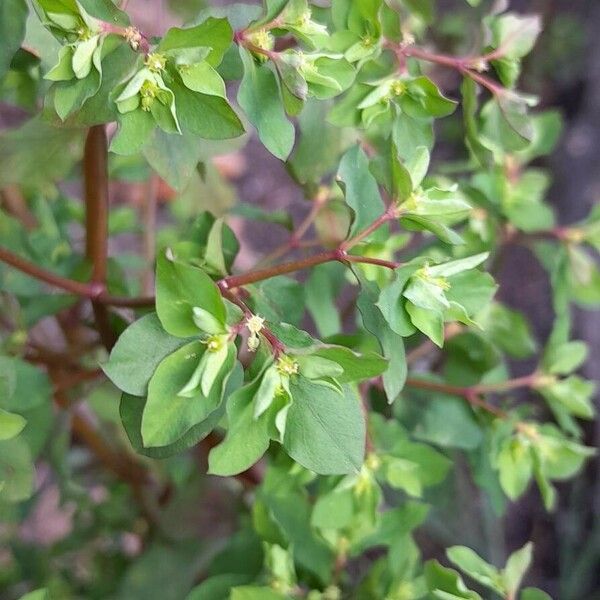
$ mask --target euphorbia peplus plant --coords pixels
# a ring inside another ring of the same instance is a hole
[[[460,460],[499,515],[535,481],[548,511],[556,504],[553,482],[573,476],[593,451],[582,444],[579,419],[593,419],[593,384],[574,373],[586,358],[586,345],[569,339],[571,301],[592,305],[600,302],[600,276],[589,249],[600,247],[600,212],[574,227],[558,227],[544,197],[550,177],[530,162],[553,149],[561,124],[555,112],[529,112],[536,99],[515,90],[523,59],[541,31],[538,17],[493,11],[480,20],[481,33],[464,40],[471,53],[457,56],[430,50],[431,6],[427,1],[334,0],[327,9],[301,0],[267,0],[263,8],[244,4],[205,10],[190,25],[152,38],[130,24],[127,14],[108,0],[34,0],[29,21],[25,0],[6,0],[0,15],[0,76],[4,77],[3,97],[41,114],[2,137],[0,180],[6,202],[0,214],[4,337],[0,368],[1,505],[25,501],[33,492],[33,461],[45,457],[44,448],[56,448],[55,468],[69,498],[71,478],[54,438],[69,425],[51,410],[52,397],[62,409],[70,408],[69,390],[98,384],[104,373],[122,392],[118,413],[131,448],[151,460],[183,455],[206,438],[208,473],[238,480],[253,499],[236,533],[214,560],[204,558],[172,597],[193,599],[366,599],[481,598],[455,571],[435,560],[424,562],[411,531],[427,522],[429,506],[451,502],[452,490],[442,486]],[[290,239],[246,272],[234,268],[240,245],[226,221],[205,212],[167,232],[154,257],[153,219],[146,220],[147,262],[156,264],[156,297],[137,296],[131,275],[148,268],[122,256],[107,259],[107,237],[120,229],[108,208],[108,175],[152,173],[182,191],[210,168],[211,157],[243,144],[234,140],[253,128],[267,151],[285,163],[312,207],[295,228],[282,214],[254,207],[242,213],[275,227],[290,224]],[[532,359],[538,350],[523,316],[493,299],[498,288],[490,271],[507,243],[529,244],[551,276],[556,324],[532,374],[511,379],[506,359]],[[150,532],[162,532],[173,488],[186,489],[185,474],[174,462],[139,460],[108,445],[87,413],[75,409],[69,426],[110,471],[129,484]],[[465,547],[448,548],[447,557],[477,588],[509,600],[541,600],[548,594],[520,584],[533,556],[529,543],[496,568]],[[461,164],[431,163],[437,119],[461,119],[467,151]],[[57,182],[75,178],[84,132],[83,168],[85,213]],[[62,347],[41,348],[35,332],[53,319],[66,333]],[[81,587],[75,581],[50,582],[48,597],[67,597]],[[453,79],[443,92],[435,82],[444,68],[462,80],[458,94]],[[80,254],[73,223],[85,225],[85,257]],[[234,102],[226,81],[239,81]],[[360,555],[368,559],[361,568],[350,567]],[[190,592],[200,572],[204,580]]]

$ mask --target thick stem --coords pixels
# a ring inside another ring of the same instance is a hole
[[[92,282],[105,289],[107,274],[108,240],[108,149],[106,132],[104,125],[98,125],[90,128],[86,139],[84,155],[84,187],[86,211],[85,227],[86,231],[86,257],[92,264]],[[105,304],[93,300],[92,304],[98,332],[105,347],[110,350],[116,341],[116,337],[111,325],[108,311]]]

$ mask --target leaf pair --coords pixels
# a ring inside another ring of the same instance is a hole
[[[224,81],[215,69],[221,61],[226,50],[231,43],[232,35],[231,27],[225,19],[216,19],[211,17],[195,27],[187,29],[171,28],[159,44],[155,51],[147,56],[142,66],[114,95],[119,111],[120,128],[111,145],[111,150],[120,154],[132,154],[147,144],[156,125],[168,134],[182,134],[182,131],[210,139],[225,139],[241,135],[243,128],[236,114],[227,102]]]
[[[498,471],[502,488],[509,498],[514,500],[524,493],[532,477],[536,480],[546,507],[549,511],[555,506],[556,492],[550,481],[567,479],[579,470],[587,458],[595,454],[595,450],[569,440],[555,425],[545,424],[540,427],[524,424],[516,435],[505,437],[492,456],[492,462]]]
[[[496,285],[489,274],[473,269],[487,259],[487,252],[477,255],[432,266],[422,260],[415,260],[396,269],[393,280],[381,292],[377,304],[390,328],[399,335],[408,336],[418,329],[432,340],[438,346],[444,346],[444,322],[449,321],[457,321],[469,325],[474,325],[473,317],[490,301],[496,290]]]

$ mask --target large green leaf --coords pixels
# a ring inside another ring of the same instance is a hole
[[[170,335],[163,328],[155,312],[142,317],[129,326],[120,337],[112,350],[108,361],[102,367],[107,376],[112,380],[114,384],[126,393],[136,396],[143,396],[147,393],[148,383],[156,368],[163,359],[189,341],[183,338]]]
[[[226,382],[234,366],[236,353],[233,345],[229,346],[227,358],[218,375],[208,397],[204,396],[199,390],[193,397],[178,395],[189,380],[196,368],[205,350],[205,345],[198,341],[184,346],[170,355],[161,362],[149,383],[147,400],[142,417],[141,434],[145,447],[167,446],[176,442],[193,427],[201,423],[220,406]]]
[[[82,132],[77,130],[57,129],[35,117],[17,129],[7,131],[0,135],[0,188],[13,184],[20,184],[28,188],[50,184],[62,179],[74,165],[80,154],[81,144],[83,137]]]
[[[4,76],[8,69],[14,55],[20,47],[25,35],[25,28],[28,12],[28,8],[26,0],[3,0],[0,4],[0,79]]]
[[[237,137],[244,133],[244,128],[239,118],[225,98],[219,96],[197,93],[187,88],[177,75],[170,81],[169,86],[175,94],[176,113],[182,130],[206,139],[219,140]]]
[[[329,474],[358,472],[363,462],[365,443],[365,425],[363,411],[356,393],[346,386],[341,394],[329,387],[317,384],[303,377],[300,377],[289,386],[293,401],[289,410],[284,440],[284,446],[291,457],[305,467],[319,474]]]

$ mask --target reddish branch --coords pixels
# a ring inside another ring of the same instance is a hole
[[[89,129],[85,145],[83,170],[86,213],[85,223],[86,237],[86,256],[92,265],[92,283],[96,285],[103,291],[105,290],[107,275],[108,241],[108,216],[109,208],[108,185],[108,148],[106,132],[104,125],[97,125]],[[105,347],[110,350],[116,342],[116,336],[111,326],[109,313],[105,304],[92,299],[92,304],[98,332]]]
[[[433,391],[462,397],[472,405],[483,409],[499,418],[504,419],[508,417],[508,413],[482,399],[481,395],[489,393],[497,393],[504,392],[515,389],[534,386],[538,378],[538,373],[534,373],[525,376],[508,380],[497,384],[482,384],[464,387],[424,380],[420,379],[408,378],[405,384],[409,387]]]

